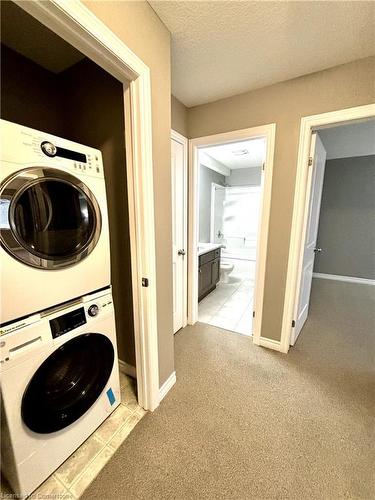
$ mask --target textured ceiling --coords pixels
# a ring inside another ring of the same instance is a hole
[[[375,2],[315,1],[149,1],[150,4],[172,34],[172,93],[188,107],[212,101],[345,63],[374,54],[375,50],[374,18]]]
[[[264,161],[266,148],[266,144],[265,139],[254,139],[250,140],[203,148],[202,151],[226,166],[231,169],[239,169],[255,167],[260,167]],[[241,151],[247,151],[247,154],[240,155],[236,155],[235,152],[240,152]]]
[[[1,42],[12,49],[30,59],[46,69],[55,73],[59,73],[83,59],[84,55],[45,26],[12,2],[8,1],[1,1]]]

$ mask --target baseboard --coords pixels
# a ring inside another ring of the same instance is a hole
[[[282,350],[280,341],[272,340],[274,339],[269,339],[264,337],[260,337],[258,340],[258,345],[274,350],[281,352],[283,352]]]
[[[119,368],[121,372],[131,377],[136,379],[137,378],[136,373],[136,369],[134,366],[127,363],[119,359],[118,362],[119,364]]]
[[[375,280],[363,278],[359,278],[350,276],[345,276],[329,274],[319,273],[313,273],[313,278],[318,278],[332,280],[346,282],[362,284],[370,285],[375,286]]]
[[[163,384],[159,389],[159,403],[161,402],[176,382],[176,372],[174,371]]]

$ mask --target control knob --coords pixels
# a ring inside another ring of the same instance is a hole
[[[48,141],[45,141],[41,143],[41,148],[44,154],[45,154],[50,157],[54,157],[56,155],[57,151],[57,149],[55,145]]]
[[[98,305],[94,304],[88,308],[88,312],[89,316],[93,317],[97,316],[99,312],[99,308]]]

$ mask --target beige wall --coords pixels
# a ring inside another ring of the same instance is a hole
[[[171,125],[173,130],[181,134],[186,137],[188,132],[187,129],[187,108],[176,98],[172,94],[171,99]]]
[[[157,293],[159,348],[159,364],[160,386],[174,370],[173,334],[172,313],[172,255],[171,232],[171,191],[170,158],[171,102],[170,67],[170,34],[147,2],[127,2],[105,1],[96,2],[84,0],[85,5],[121,39],[127,44],[129,48],[147,64],[151,72],[152,97],[153,141],[154,181],[155,201],[156,247]]]
[[[225,99],[188,109],[188,137],[192,138],[276,122],[277,127],[269,238],[265,287],[264,312],[262,336],[279,341],[280,337],[288,257],[296,168],[300,121],[301,117],[374,102],[375,58],[366,58],[345,65]]]

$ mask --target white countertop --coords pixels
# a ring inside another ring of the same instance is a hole
[[[206,243],[199,243],[198,246],[198,256],[199,256],[222,247],[223,246],[222,244]]]

